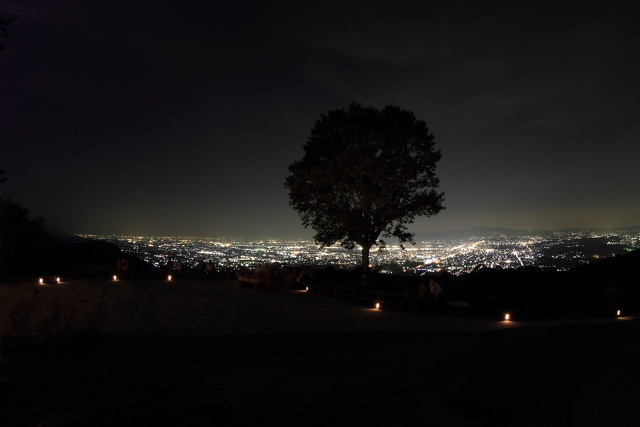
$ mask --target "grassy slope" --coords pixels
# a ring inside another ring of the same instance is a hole
[[[163,285],[150,292],[152,282],[139,282],[127,287],[89,285],[58,287],[23,286],[21,292],[2,286],[2,331],[18,330],[25,334],[0,339],[0,395],[2,399],[0,425],[112,425],[124,423],[244,425],[258,423],[301,425],[343,425],[365,422],[381,425],[639,425],[640,377],[637,368],[640,352],[640,322],[634,320],[595,324],[519,328],[489,332],[424,334],[406,333],[362,332],[251,335],[247,336],[154,336],[145,332],[145,316],[161,327],[167,319],[177,323],[165,330],[173,335],[189,330],[192,321],[206,328],[205,307],[216,300],[195,283],[189,298]],[[261,306],[266,296],[254,293]],[[238,322],[243,317],[223,317]]]
[[[636,339],[640,326],[636,320],[611,324],[513,329],[493,332],[447,334],[357,333],[207,337],[142,337],[101,335],[4,338],[1,342],[3,372],[0,384],[4,409],[0,414],[1,425],[119,424],[123,421],[166,424],[211,423],[226,425],[272,422],[294,425],[345,425],[363,421],[381,425],[638,425],[639,378],[637,363],[640,352]]]

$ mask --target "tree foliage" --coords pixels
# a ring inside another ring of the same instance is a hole
[[[417,120],[413,113],[390,104],[381,110],[353,103],[346,109],[336,109],[322,115],[313,128],[304,148],[304,158],[289,165],[289,174],[285,182],[292,208],[298,212],[304,226],[315,229],[314,241],[324,246],[338,243],[351,250],[356,244],[362,247],[362,266],[365,273],[368,269],[369,250],[374,245],[384,246],[386,242],[378,237],[396,237],[401,243],[413,241],[413,234],[409,232],[406,225],[412,223],[415,217],[436,215],[442,209],[443,193],[438,192],[439,181],[434,169],[442,154],[434,148],[434,138],[424,121]]]
[[[38,245],[44,236],[45,222],[43,218],[39,217],[32,219],[27,208],[18,203],[12,201],[10,197],[4,191],[0,196],[0,275],[14,275],[26,272],[33,261],[32,258]],[[0,17],[0,42],[9,37],[8,27],[16,16],[7,18]],[[0,184],[4,184],[7,179],[3,168],[0,172]],[[4,50],[5,46],[0,43],[0,51]]]
[[[4,192],[0,197],[0,275],[17,275],[28,271],[34,254],[38,245],[44,236],[45,222],[43,218],[39,217],[32,219],[27,208],[18,203],[12,201]],[[4,170],[0,170],[0,183],[5,183]]]
[[[4,44],[1,43],[2,40],[7,38],[9,35],[8,28],[11,23],[15,18],[15,16],[7,18],[1,17],[0,18],[0,51],[4,50],[5,48]]]

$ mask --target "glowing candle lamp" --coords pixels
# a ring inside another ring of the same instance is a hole
[[[56,277],[56,283],[60,283],[61,282],[61,278],[60,277]]]
[[[40,285],[44,284],[44,280],[41,276],[38,281]]]
[[[167,280],[170,281],[172,280],[172,276],[170,275],[168,275]]]
[[[618,317],[621,316],[621,311],[619,308],[616,313],[617,318]]]
[[[380,308],[380,304],[381,303],[377,302],[376,301],[375,308],[379,310]]]
[[[509,313],[505,313],[504,318],[505,321],[509,321],[510,319],[510,315]]]
[[[115,281],[117,280],[117,276],[115,274],[113,277],[114,282]]]

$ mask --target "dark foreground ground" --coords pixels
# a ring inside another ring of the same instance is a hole
[[[640,321],[633,319],[599,322],[546,324],[491,330],[420,332],[353,330],[327,332],[196,335],[184,336],[141,333],[78,332],[76,317],[74,329],[54,333],[7,336],[0,339],[0,426],[115,425],[310,425],[555,426],[640,426],[640,371]],[[14,317],[23,307],[43,313],[36,319],[25,317],[23,329],[46,315],[59,320],[65,317],[47,312],[69,300],[63,288],[45,293],[37,290],[26,305],[21,299],[6,307]],[[244,305],[275,298],[271,308],[284,307],[283,303],[301,305],[297,297],[236,293],[229,289],[220,295]],[[113,315],[98,305],[91,309],[91,319],[103,312],[98,329],[110,331]],[[119,310],[131,303],[124,295],[138,295],[133,287],[115,295],[110,303]],[[91,291],[110,296],[107,285],[99,284]],[[87,294],[77,301],[92,307],[96,304]],[[143,290],[160,305],[160,293]],[[336,301],[335,311],[346,309],[342,302]],[[321,313],[324,305],[311,309],[310,313]],[[421,321],[430,322],[433,318],[415,315]],[[147,323],[136,320],[141,332]],[[138,319],[136,305],[130,319]]]

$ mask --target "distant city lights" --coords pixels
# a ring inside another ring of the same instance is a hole
[[[417,242],[415,246],[407,245],[408,250],[402,250],[399,245],[389,243],[384,250],[379,251],[374,247],[370,255],[371,265],[374,270],[382,274],[416,274],[446,272],[453,274],[466,274],[483,268],[510,269],[532,266],[562,271],[600,259],[624,253],[630,250],[640,249],[640,228],[618,230],[518,231],[483,231],[454,234]],[[312,241],[304,240],[241,240],[221,241],[209,238],[187,237],[150,237],[79,235],[86,238],[110,242],[126,253],[136,256],[157,267],[165,267],[170,262],[180,262],[184,268],[198,268],[205,262],[208,268],[218,270],[243,268],[252,269],[267,263],[279,265],[329,267],[345,269],[357,268],[360,264],[361,256],[358,246],[352,252],[337,245],[321,248]]]

